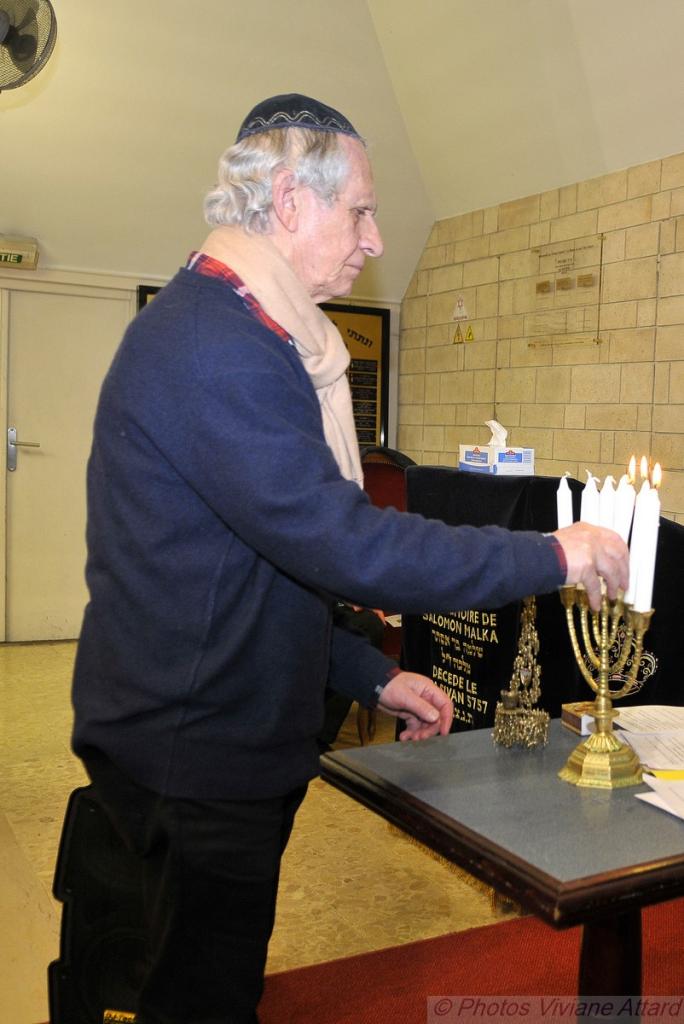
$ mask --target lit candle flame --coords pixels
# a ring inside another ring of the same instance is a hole
[[[649,471],[648,460],[645,455],[641,457],[640,466],[640,475],[643,480],[647,480],[649,476]]]
[[[652,475],[652,485],[655,489],[659,488],[662,482],[662,471],[660,463],[656,463],[653,468]]]
[[[628,471],[628,481],[631,485],[635,482],[636,476],[636,459],[633,454],[629,462]]]

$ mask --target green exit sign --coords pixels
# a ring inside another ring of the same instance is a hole
[[[2,235],[0,232],[0,269],[15,269],[25,271],[35,270],[38,262],[38,246],[36,238]]]

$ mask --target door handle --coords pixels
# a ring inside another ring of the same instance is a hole
[[[17,467],[17,453],[16,449],[19,447],[27,447],[40,448],[40,442],[24,441],[17,440],[17,432],[15,427],[9,427],[7,441],[7,467],[8,471],[15,471]]]

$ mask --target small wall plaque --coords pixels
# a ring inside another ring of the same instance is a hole
[[[0,235],[0,267],[7,269],[36,270],[37,266],[39,253],[37,240],[33,238]]]

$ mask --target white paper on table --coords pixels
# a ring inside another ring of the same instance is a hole
[[[679,813],[668,805],[659,795],[654,792],[647,792],[635,794],[638,799],[659,809],[675,815],[680,818],[684,819],[684,813]]]
[[[645,776],[644,780],[659,799],[658,803],[652,800],[646,800],[666,810],[680,818],[684,819],[684,781],[669,781],[650,776]]]
[[[684,707],[660,705],[647,705],[622,708],[614,722],[620,728],[631,733],[652,733],[671,732],[680,729],[684,730]]]
[[[641,764],[655,770],[684,770],[684,731],[676,732],[644,735],[646,734],[622,733],[622,737],[627,741],[637,755]]]

